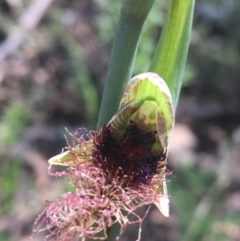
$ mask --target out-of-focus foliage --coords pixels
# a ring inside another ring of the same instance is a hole
[[[5,241],[28,240],[35,217],[43,207],[46,200],[54,200],[68,187],[62,182],[50,179],[47,172],[47,159],[60,151],[66,144],[63,135],[65,126],[71,131],[81,126],[94,127],[106,72],[110,50],[120,9],[121,1],[99,0],[60,0],[51,3],[37,27],[25,33],[23,43],[15,50],[9,53],[0,63],[0,223],[0,239]],[[240,154],[240,94],[240,68],[240,30],[239,26],[240,0],[197,0],[196,4],[193,31],[185,75],[185,81],[177,112],[177,122],[170,149],[169,168],[174,170],[173,176],[169,178],[169,191],[172,204],[170,218],[166,219],[156,214],[153,207],[143,226],[143,240],[159,241],[224,240],[235,241],[240,239],[239,225],[240,219],[240,194],[239,190]],[[138,74],[147,70],[163,23],[168,1],[157,1],[145,24],[139,47],[134,74]],[[17,1],[3,0],[0,3],[0,50],[7,37],[16,29],[20,30],[19,18],[30,5],[30,1]],[[125,240],[135,240],[134,226],[129,228],[124,236]],[[226,174],[227,178],[225,182],[217,178]],[[177,132],[180,124],[185,126],[181,132]],[[188,137],[188,132],[192,133],[196,141]],[[228,164],[222,172],[222,161]],[[195,239],[187,239],[194,231]],[[222,142],[229,143],[222,148]]]
[[[21,104],[19,103],[12,103],[12,105],[4,109],[1,120],[0,125],[0,134],[1,132],[0,139],[0,146],[1,150],[3,150],[12,144],[18,139],[23,127],[27,124],[27,121],[30,117],[30,111]]]
[[[166,11],[168,5],[166,1],[156,1],[153,6],[149,15],[145,22],[140,39],[138,53],[136,58],[136,62],[133,75],[137,75],[139,73],[146,72],[148,69],[152,55],[158,40],[159,35],[159,31],[164,22],[164,18]],[[121,7],[121,1],[99,0],[98,1],[100,8],[104,14],[100,14],[97,19],[97,22],[99,30],[99,35],[104,42],[105,43],[111,46],[113,40],[116,27],[119,15],[119,10]]]
[[[195,26],[193,32],[191,48],[189,54],[189,62],[194,65],[195,70],[197,70],[197,74],[192,84],[191,88],[193,91],[201,85],[205,95],[205,101],[209,101],[210,98],[221,102],[224,106],[228,105],[230,101],[233,102],[239,101],[239,97],[236,93],[240,86],[238,79],[240,74],[240,70],[238,66],[240,59],[239,51],[240,31],[237,17],[240,12],[240,2],[232,0],[227,1],[223,0],[213,1],[206,1],[197,1],[196,6],[195,22],[199,22]],[[195,91],[198,96],[204,94],[200,91]]]

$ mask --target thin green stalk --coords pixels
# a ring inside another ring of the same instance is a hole
[[[158,44],[152,61],[149,70],[158,74],[166,81],[168,85],[172,95],[173,104],[176,109],[179,96],[186,60],[188,50],[191,31],[192,25],[193,13],[195,0],[171,0],[166,20],[161,37]]]
[[[104,89],[100,111],[98,121],[97,128],[99,129],[102,125],[107,123],[118,109],[121,98],[127,83],[131,78],[133,66],[138,45],[139,37],[145,20],[153,4],[154,0],[124,0],[122,7],[119,21],[115,36],[108,69],[107,77]]]
[[[134,63],[138,45],[139,39],[142,29],[145,20],[155,0],[123,0],[123,2],[120,17],[118,24],[112,49],[108,70],[106,82],[104,88],[103,94],[97,126],[99,130],[101,126],[109,121],[117,110],[124,90],[127,83],[131,78]],[[115,239],[119,231],[119,226],[120,225],[116,224],[107,230],[108,236],[106,240],[110,241]]]

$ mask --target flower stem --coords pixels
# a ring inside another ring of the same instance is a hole
[[[153,58],[150,66],[149,70],[158,74],[166,81],[171,92],[174,108],[176,109],[177,104],[182,83],[183,76],[186,60],[189,44],[191,31],[194,6],[195,0],[171,0],[165,24]]]
[[[108,70],[107,77],[104,89],[98,121],[97,128],[99,129],[102,125],[107,123],[118,109],[121,98],[127,83],[131,78],[133,66],[138,45],[139,37],[145,20],[153,4],[154,0],[124,0],[122,7],[119,21],[115,36],[110,59]]]
[[[142,29],[145,20],[155,0],[123,0],[123,2],[120,17],[117,28],[113,45],[109,64],[108,69],[106,82],[104,88],[103,94],[97,126],[97,129],[100,129],[102,125],[107,123],[112,117],[117,110],[124,90],[127,83],[131,78],[134,63],[138,45],[139,39]],[[112,227],[107,229],[108,236],[107,241],[110,241],[115,239],[119,231],[119,226],[120,225],[116,224]]]

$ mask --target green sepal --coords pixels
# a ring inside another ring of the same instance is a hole
[[[49,159],[48,162],[51,165],[56,165],[69,166],[73,166],[75,163],[72,155],[70,151],[68,150]]]

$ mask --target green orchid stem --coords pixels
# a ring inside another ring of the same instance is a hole
[[[123,0],[123,2],[119,21],[115,36],[110,59],[108,70],[107,77],[104,89],[103,94],[99,116],[98,118],[97,129],[100,129],[102,125],[107,123],[112,117],[118,109],[121,98],[127,83],[131,78],[134,63],[138,45],[139,39],[142,29],[145,20],[155,0]],[[119,232],[120,227],[117,223],[112,227],[107,229],[108,236],[107,241],[111,241],[115,239]]]
[[[102,125],[107,123],[118,109],[121,98],[127,83],[131,78],[136,53],[140,34],[145,20],[153,4],[154,0],[124,0],[122,7],[119,21],[115,36],[108,69],[107,77],[103,93],[102,101],[98,121],[97,127],[99,130]]]
[[[177,104],[182,83],[183,76],[186,60],[189,44],[192,25],[193,13],[195,0],[171,0],[168,12],[166,21],[158,44],[152,61],[150,66],[149,71],[154,72],[160,75],[167,83],[171,93],[174,107],[176,109]]]

